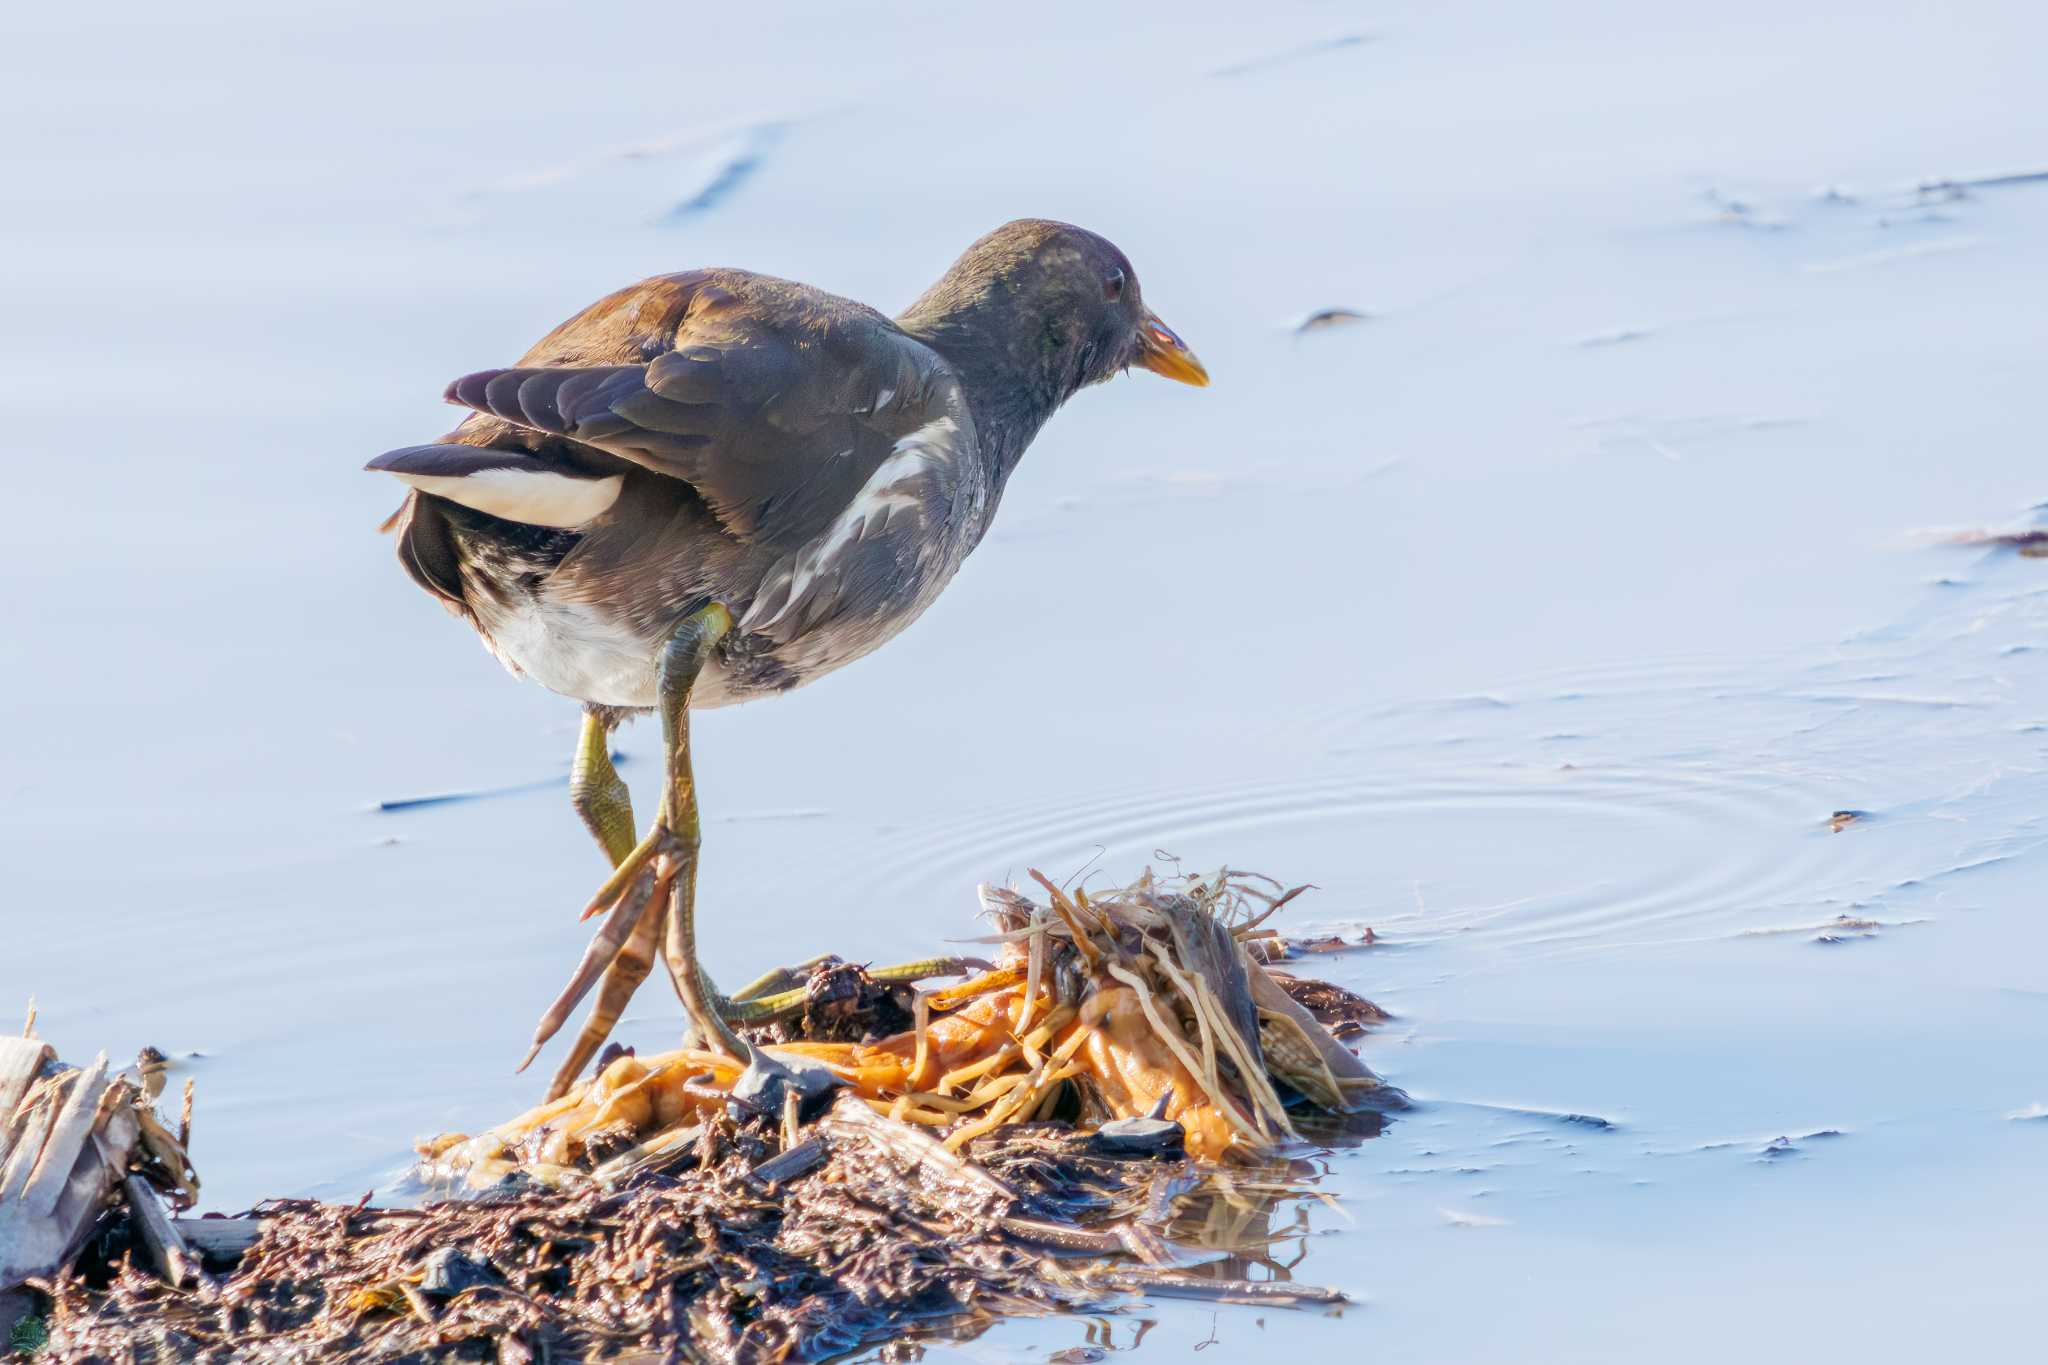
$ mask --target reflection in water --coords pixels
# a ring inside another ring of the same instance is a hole
[[[1310,1259],[1310,1239],[1316,1234],[1307,1213],[1310,1203],[1337,1210],[1340,1206],[1315,1188],[1328,1169],[1307,1158],[1218,1171],[1187,1196],[1165,1231],[1174,1245],[1213,1251],[1216,1258],[1194,1271],[1216,1279],[1295,1282],[1297,1269]],[[1359,1115],[1349,1124],[1303,1135],[1332,1148],[1350,1148],[1379,1135],[1386,1120],[1376,1115]],[[1312,1270],[1301,1277],[1313,1283]]]
[[[1312,1117],[1295,1120],[1305,1139],[1318,1149],[1296,1157],[1201,1170],[1177,1163],[1165,1168],[1135,1199],[1117,1201],[1114,1218],[1153,1228],[1164,1237],[1190,1280],[1186,1297],[1225,1304],[1263,1302],[1268,1311],[1335,1311],[1293,1309],[1283,1302],[1207,1292],[1198,1287],[1202,1281],[1280,1285],[1297,1283],[1297,1269],[1312,1263],[1309,1244],[1318,1234],[1308,1210],[1340,1208],[1322,1189],[1329,1153],[1354,1148],[1380,1135],[1388,1120],[1377,1114],[1327,1115],[1315,1110]],[[919,1359],[932,1344],[972,1354],[970,1344],[1004,1324],[979,1316],[962,1320],[931,1323],[857,1358],[874,1362]],[[1048,1360],[1098,1360],[1108,1353],[1137,1349],[1158,1320],[1139,1311],[1127,1317],[1087,1317],[1081,1344],[1049,1355]],[[1078,1185],[1065,1191],[1063,1211],[1069,1216],[1103,1215],[1096,1193]]]
[[[1309,1260],[1309,1240],[1315,1233],[1306,1212],[1311,1205],[1334,1209],[1340,1207],[1317,1187],[1329,1171],[1319,1154],[1215,1170],[1181,1196],[1163,1230],[1174,1246],[1211,1253],[1210,1259],[1194,1267],[1191,1273],[1211,1279],[1291,1283],[1297,1280],[1295,1270]],[[1317,1113],[1296,1123],[1305,1141],[1328,1151],[1350,1149],[1379,1136],[1388,1123],[1400,1120],[1373,1113],[1338,1115]]]

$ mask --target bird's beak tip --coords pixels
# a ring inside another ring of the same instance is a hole
[[[1196,387],[1206,387],[1210,381],[1206,368],[1176,333],[1154,314],[1148,312],[1139,327],[1139,346],[1135,364],[1163,377]]]

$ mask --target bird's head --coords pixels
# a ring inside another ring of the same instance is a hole
[[[955,343],[979,341],[1003,352],[1008,367],[1039,382],[1056,404],[1086,385],[1103,382],[1133,365],[1190,385],[1207,385],[1208,373],[1179,336],[1145,304],[1136,272],[1122,251],[1102,236],[1068,224],[1043,219],[1021,219],[1006,224],[973,243],[940,281],[905,314],[903,321],[942,320]]]

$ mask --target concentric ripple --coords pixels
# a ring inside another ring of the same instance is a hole
[[[1402,778],[1361,775],[1190,788],[1136,788],[1092,797],[988,808],[871,848],[872,874],[901,886],[905,867],[936,895],[969,880],[1015,880],[1031,867],[1086,883],[1119,880],[1172,856],[1188,871],[1229,864],[1316,883],[1322,892],[1300,903],[1299,920],[1365,920],[1387,939],[1415,943],[1466,935],[1503,948],[1677,940],[1731,934],[1781,921],[1787,908],[1827,906],[1883,879],[1875,841],[1835,838],[1820,824],[1826,797],[1792,778],[1711,771],[1503,767]]]

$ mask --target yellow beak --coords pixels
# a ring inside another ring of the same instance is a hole
[[[1134,364],[1172,380],[1198,387],[1206,386],[1209,382],[1208,372],[1178,335],[1159,318],[1148,310],[1139,327],[1139,347]]]

